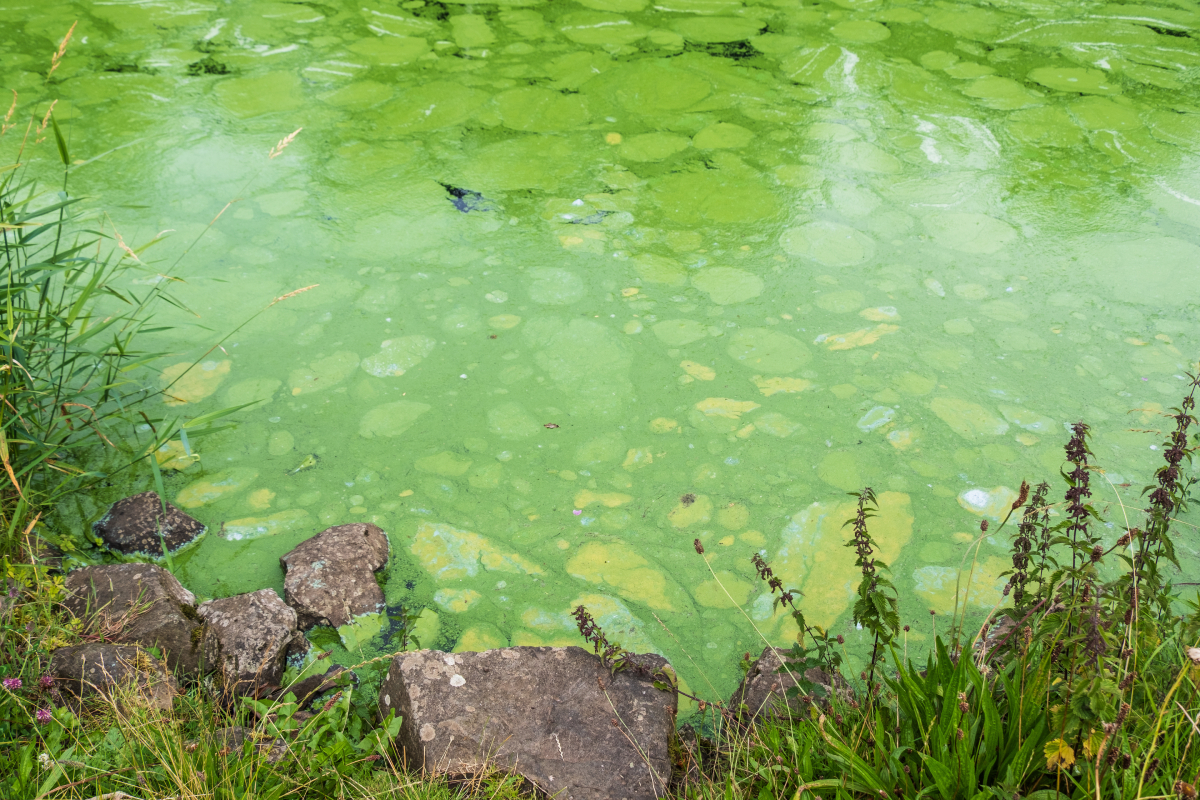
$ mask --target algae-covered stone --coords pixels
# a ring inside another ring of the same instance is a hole
[[[172,504],[163,502],[156,492],[148,491],[120,500],[111,507],[104,517],[93,525],[93,531],[109,548],[125,554],[140,553],[156,557],[163,555],[163,548],[173,552],[195,540],[205,532],[205,526]]]

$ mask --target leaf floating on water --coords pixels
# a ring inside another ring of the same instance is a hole
[[[316,454],[308,454],[298,466],[286,473],[286,474],[291,475],[314,468],[317,466],[320,460]]]

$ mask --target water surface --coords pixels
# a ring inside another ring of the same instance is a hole
[[[861,644],[848,615],[856,576],[843,529],[856,488],[874,486],[882,507],[872,529],[899,588],[911,647],[929,641],[930,611],[951,612],[959,563],[982,518],[997,521],[1022,480],[1056,479],[1068,423],[1083,417],[1095,427],[1095,501],[1118,525],[1157,465],[1161,411],[1177,403],[1200,343],[1200,114],[1196,3],[992,2],[645,0],[454,2],[0,2],[0,83],[31,98],[41,93],[50,54],[74,19],[75,37],[49,88],[78,160],[129,145],[75,171],[74,190],[96,195],[128,242],[177,231],[145,256],[144,290],[231,199],[236,201],[182,263],[175,293],[193,314],[163,310],[163,383],[275,297],[317,283],[253,320],[172,388],[169,411],[188,415],[251,401],[236,430],[163,451],[169,497],[215,531],[177,561],[180,579],[202,597],[282,586],[277,557],[330,524],[371,520],[391,535],[387,602],[422,609],[423,645],[454,649],[579,643],[568,611],[586,603],[615,641],[668,654],[692,689],[724,696],[736,678],[735,657],[763,646],[734,601],[778,644],[795,635],[755,578],[749,556],[761,550],[815,621]],[[976,612],[1000,602],[1008,532],[983,542],[969,601]],[[350,662],[395,646],[368,625],[336,657]],[[115,496],[152,487],[148,471],[69,512],[89,521]],[[1196,538],[1188,534],[1176,547],[1194,569]],[[267,151],[300,126],[297,138],[274,160]],[[719,584],[691,545],[702,541]]]

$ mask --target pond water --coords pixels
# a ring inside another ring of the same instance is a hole
[[[160,311],[163,384],[204,355],[203,365],[172,386],[169,412],[191,415],[256,400],[228,431],[161,452],[169,497],[213,531],[175,561],[180,579],[201,597],[283,586],[278,557],[328,525],[371,520],[391,536],[385,590],[390,606],[420,609],[422,644],[450,649],[580,643],[568,612],[584,603],[621,645],[666,653],[691,689],[719,698],[733,688],[736,658],[763,645],[733,601],[777,644],[795,635],[754,576],[749,556],[762,551],[814,621],[862,646],[848,614],[857,577],[842,525],[861,486],[875,487],[881,508],[871,527],[900,592],[910,647],[929,643],[931,609],[948,616],[966,543],[1005,511],[1021,481],[1057,480],[1068,422],[1087,419],[1107,481],[1096,481],[1094,501],[1118,526],[1158,464],[1162,409],[1177,404],[1200,345],[1200,43],[1200,3],[1165,0],[1155,7],[1116,3],[682,0],[504,0],[489,2],[0,2],[0,85],[38,97],[51,54],[72,22],[79,23],[49,92],[78,160],[107,153],[71,176],[132,243],[171,228],[171,240],[145,253],[144,291],[230,200],[237,200],[180,265],[175,295],[193,312]],[[982,543],[969,603],[978,612],[1000,601],[1009,530]],[[394,626],[365,622],[334,649],[346,663],[394,648]],[[85,523],[117,496],[154,486],[147,470],[64,513]],[[316,284],[254,318],[208,356],[210,345],[277,297]],[[1197,566],[1195,535],[1177,544],[1186,565]],[[267,151],[299,127],[304,128],[276,159]],[[691,545],[700,539],[719,583]]]

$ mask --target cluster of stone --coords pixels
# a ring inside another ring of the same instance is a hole
[[[303,633],[315,625],[343,626],[355,616],[383,610],[385,600],[374,575],[388,563],[388,538],[378,526],[358,523],[333,527],[303,542],[280,560],[285,573],[285,598],[270,588],[200,603],[172,574],[152,563],[129,563],[82,567],[66,575],[64,606],[106,641],[56,650],[51,666],[60,686],[77,699],[97,694],[112,697],[115,687],[135,683],[160,707],[175,693],[176,680],[193,680],[213,673],[226,693],[257,696],[302,691],[308,701],[336,686],[332,675],[316,676],[294,687],[279,687],[289,658],[305,656],[309,646]],[[154,555],[183,548],[205,532],[205,526],[151,491],[120,500],[92,529],[104,544],[118,553]]]
[[[432,650],[396,653],[379,691],[378,708],[381,720],[393,715],[401,721],[396,744],[409,768],[460,777],[498,768],[514,772],[539,791],[569,800],[651,800],[663,796],[672,782],[695,777],[698,744],[691,730],[675,731],[678,697],[672,666],[659,655],[630,655],[616,668],[580,647],[516,647],[477,652],[450,653]],[[303,542],[280,559],[284,575],[284,598],[270,588],[201,603],[167,571],[150,563],[87,566],[66,575],[64,605],[108,641],[60,648],[52,655],[51,672],[68,695],[81,700],[96,694],[121,703],[138,694],[153,707],[169,710],[179,681],[213,674],[227,693],[260,697],[292,692],[303,708],[340,684],[341,666],[284,688],[279,686],[289,657],[307,653],[306,631],[316,625],[343,626],[360,615],[384,610],[384,597],[375,576],[389,560],[388,535],[374,524],[356,523],[332,527]],[[94,528],[101,540],[122,553],[176,550],[203,533],[204,526],[150,491],[119,502]],[[802,712],[805,700],[787,692],[802,680],[786,668],[786,652],[768,647],[751,667],[726,707],[732,718],[750,725],[766,716]],[[804,673],[805,684],[835,691],[836,682],[817,669]],[[220,734],[241,742],[246,733],[230,728]],[[279,741],[268,745],[272,760],[286,749]]]

